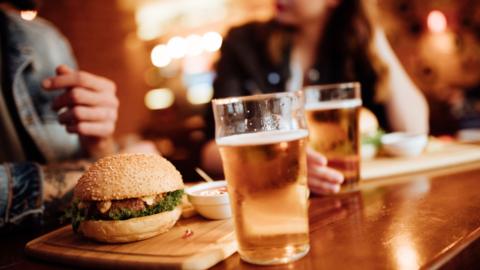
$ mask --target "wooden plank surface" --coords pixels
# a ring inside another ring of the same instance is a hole
[[[237,249],[234,235],[233,220],[208,221],[198,216],[180,220],[170,231],[155,237],[141,241],[124,244],[103,244],[87,240],[79,235],[73,233],[69,225],[34,240],[28,243],[26,247],[27,254],[46,260],[77,266],[101,268],[130,268],[135,269],[142,268],[205,269],[232,255]],[[185,237],[186,229],[193,231],[193,236]]]
[[[441,168],[473,162],[480,161],[480,146],[471,144],[448,143],[434,148],[427,149],[427,151],[420,156],[411,158],[387,157],[382,157],[367,161],[362,162],[361,169],[361,174],[362,180],[369,180],[394,176]]]

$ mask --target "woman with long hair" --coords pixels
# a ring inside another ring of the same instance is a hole
[[[383,129],[395,131],[428,132],[428,108],[424,97],[409,78],[390,47],[382,30],[372,27],[361,0],[275,0],[276,16],[268,22],[254,22],[231,29],[224,41],[221,51],[221,57],[217,65],[217,76],[214,84],[215,98],[297,90],[307,85],[357,81],[361,83],[363,105],[375,113]],[[321,193],[337,192],[342,180],[338,173],[326,167],[321,157],[309,152],[309,183],[312,190]],[[221,163],[215,144],[211,142],[204,149],[202,155],[204,168],[213,172],[221,170]],[[209,127],[211,136],[214,127]]]

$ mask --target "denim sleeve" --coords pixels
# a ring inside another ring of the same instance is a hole
[[[42,175],[40,166],[31,162],[25,162],[23,163],[6,163],[0,166],[0,229],[12,224],[19,224],[28,217],[43,215],[42,188]]]

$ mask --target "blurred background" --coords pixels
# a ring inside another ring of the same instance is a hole
[[[217,58],[222,39],[230,27],[254,20],[268,20],[273,14],[272,0],[71,0],[65,1],[43,0],[38,12],[25,12],[21,15],[27,20],[39,15],[54,23],[70,42],[81,68],[116,81],[121,105],[116,137],[126,142],[140,138],[152,139],[162,154],[174,162],[184,174],[185,179],[198,178],[192,169],[197,165],[199,148],[205,140],[203,115],[212,97],[213,66]],[[470,126],[480,126],[480,0],[385,0],[379,1],[367,0],[371,9],[376,11],[376,18],[386,31],[390,43],[411,77],[429,99],[431,112],[431,132],[436,135],[455,134],[460,128],[458,119],[470,121]]]

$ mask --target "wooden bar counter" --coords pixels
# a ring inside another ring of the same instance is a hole
[[[308,255],[299,261],[285,265],[269,267],[259,267],[242,262],[237,253],[212,268],[215,269],[401,269],[440,268],[451,269],[480,268],[480,162],[392,178],[368,181],[362,184],[360,191],[332,197],[311,197],[310,202],[310,231],[311,249]],[[1,241],[2,269],[62,269],[62,266],[26,258],[21,249],[22,241],[12,235]]]
[[[292,264],[268,269],[403,269],[436,268],[449,262],[457,266],[461,264],[468,266],[480,263],[480,245],[474,242],[480,238],[480,163],[455,168],[388,179],[370,181],[363,184],[360,192],[332,197],[313,197],[310,201],[310,230],[311,250],[306,257]],[[254,267],[240,261],[237,253],[215,267],[213,269],[250,269]],[[463,250],[469,253],[459,263],[452,259]],[[467,247],[475,249],[471,251]]]

